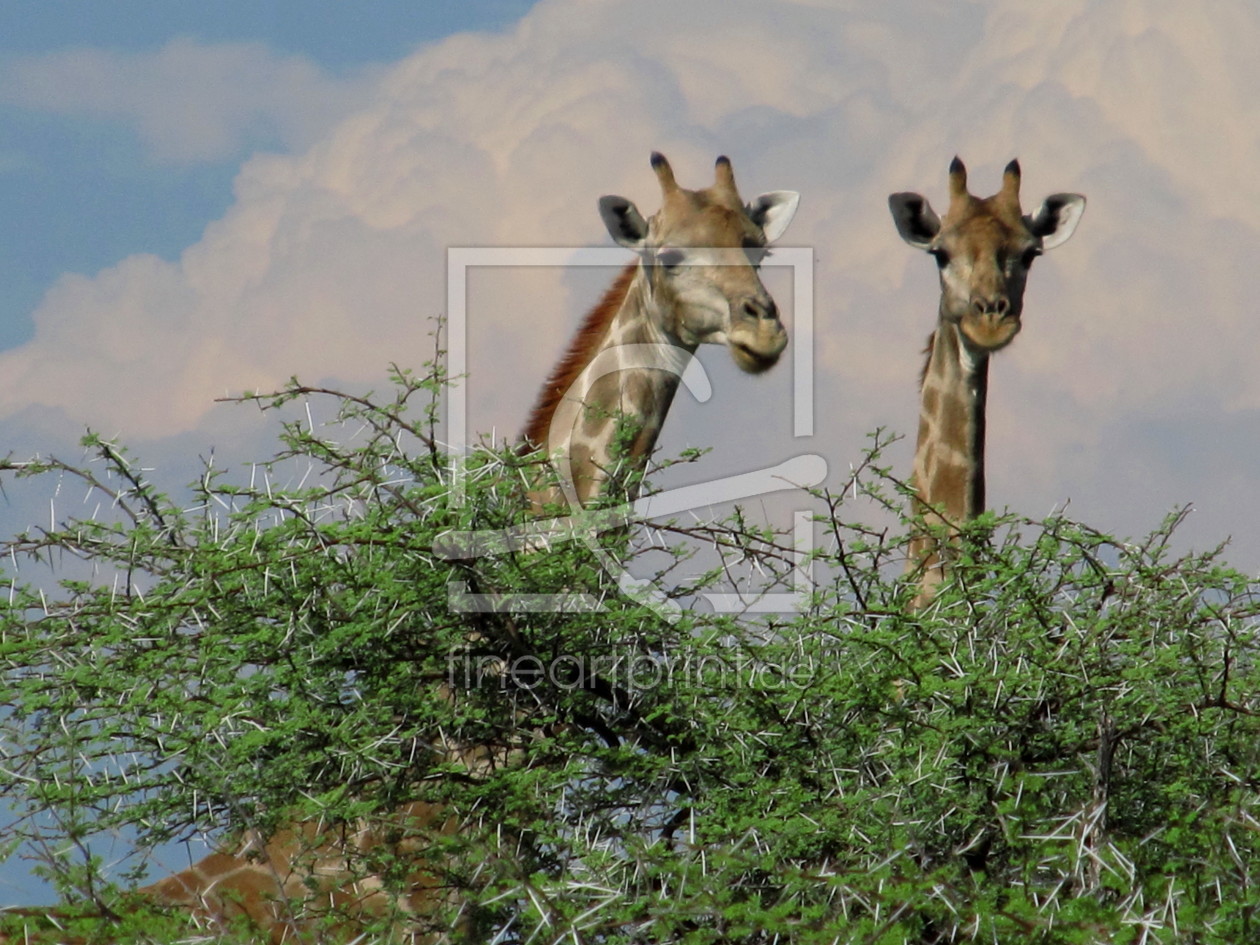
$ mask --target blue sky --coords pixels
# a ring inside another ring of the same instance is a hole
[[[647,155],[665,151],[684,187],[706,186],[717,154],[730,155],[744,196],[781,188],[802,193],[801,208],[782,242],[814,249],[814,308],[797,311],[782,283],[772,286],[793,332],[808,320],[815,327],[814,435],[794,438],[791,371],[742,377],[718,351],[700,353],[715,393],[707,404],[677,400],[660,448],[713,447],[703,463],[675,466],[664,478],[732,476],[807,451],[825,455],[837,485],[876,427],[914,434],[922,347],[937,315],[937,267],[898,239],[885,201],[891,191],[920,191],[941,208],[950,158],[963,156],[976,193],[996,191],[1006,161],[1021,159],[1025,211],[1055,191],[1083,192],[1090,202],[1075,236],[1033,267],[1020,337],[991,364],[987,453],[989,502],[1038,518],[1060,507],[1100,530],[1141,537],[1175,507],[1194,504],[1177,550],[1231,541],[1226,559],[1252,574],[1260,569],[1260,317],[1260,56],[1260,8],[1251,0],[1196,5],[1130,0],[883,0],[542,0],[525,2],[39,2],[0,3],[0,439],[5,453],[54,452],[73,458],[85,425],[127,442],[169,483],[190,482],[208,449],[233,469],[270,447],[258,421],[214,398],[302,380],[378,390],[391,360],[416,367],[431,349],[429,318],[446,310],[445,251],[452,246],[608,245],[595,205],[600,194],[624,194],[650,214],[660,197]],[[599,295],[601,275],[523,269],[478,273],[468,296],[469,428],[511,438],[582,312]],[[0,522],[46,514],[47,498],[7,491]],[[906,438],[886,458],[907,476],[914,443]]]
[[[208,221],[220,216],[232,202],[231,183],[247,153],[282,146],[266,127],[256,128],[235,152],[215,160],[172,162],[153,159],[130,126],[107,118],[0,104],[0,285],[0,349],[28,340],[32,331],[30,316],[48,286],[63,272],[92,273],[138,251],[170,258],[195,241]],[[260,42],[279,52],[305,57],[334,75],[352,72],[370,64],[396,61],[418,46],[460,31],[501,29],[519,18],[535,0],[472,0],[468,2],[301,0],[217,0],[207,3],[125,0],[85,3],[74,0],[12,0],[0,5],[0,61],[76,48],[150,52],[181,36],[207,43]]]

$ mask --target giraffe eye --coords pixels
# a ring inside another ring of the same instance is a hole
[[[947,251],[939,248],[928,250],[929,254],[933,256],[936,261],[938,268],[943,269],[949,264],[950,257]]]
[[[676,249],[663,249],[657,253],[655,258],[657,263],[668,269],[673,269],[680,265],[684,260],[684,254],[680,251]]]
[[[1021,257],[1021,263],[1024,269],[1030,268],[1034,260],[1042,254],[1042,250],[1036,247],[1031,247],[1025,250]]]

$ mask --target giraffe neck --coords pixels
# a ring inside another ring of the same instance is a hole
[[[930,339],[921,384],[921,411],[914,471],[917,510],[928,526],[945,526],[952,538],[958,526],[976,517],[985,507],[984,449],[988,366],[988,355],[966,347],[956,323],[942,319]],[[924,602],[944,577],[943,551],[940,540],[924,532],[912,538],[909,567],[924,568],[920,603]]]
[[[568,352],[544,386],[522,437],[528,447],[542,447],[556,460],[562,480],[571,482],[575,497],[584,505],[617,481],[645,469],[675,395],[682,370],[694,350],[666,329],[667,320],[652,301],[647,272],[640,263],[626,268],[582,324]]]
[[[213,930],[225,930],[242,919],[277,943],[297,941],[310,923],[349,911],[392,920],[397,928],[416,927],[415,920],[452,901],[439,871],[429,867],[428,851],[434,836],[449,833],[458,827],[454,818],[437,806],[415,801],[396,810],[385,822],[373,825],[327,825],[314,821],[301,821],[267,838],[248,830],[234,848],[211,854],[182,871],[138,890],[139,894],[168,907],[183,907]],[[367,866],[370,856],[406,857],[420,865],[400,888],[386,888]]]

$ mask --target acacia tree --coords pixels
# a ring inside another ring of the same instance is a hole
[[[89,436],[89,463],[7,461],[7,475],[83,482],[84,507],[6,541],[8,605],[0,625],[4,789],[16,815],[3,829],[7,850],[44,850],[44,870],[85,918],[83,936],[178,940],[195,930],[125,919],[137,906],[103,877],[93,838],[121,830],[143,847],[205,833],[268,832],[294,820],[383,821],[414,800],[435,804],[461,828],[420,827],[407,855],[366,850],[361,869],[398,884],[421,856],[454,894],[421,918],[386,921],[373,933],[501,942],[1240,942],[1256,937],[1260,712],[1255,583],[1222,565],[1218,553],[1173,554],[1174,515],[1142,542],[1121,542],[1058,516],[1043,522],[985,516],[966,531],[950,581],[927,611],[910,612],[915,586],[898,575],[905,537],[854,524],[841,495],[901,508],[905,494],[880,465],[878,438],[846,488],[819,496],[826,539],[814,555],[821,582],[797,614],[755,619],[684,608],[668,619],[650,599],[623,595],[603,567],[612,555],[684,606],[746,564],[768,590],[787,583],[794,561],[784,540],[742,521],[607,532],[586,542],[504,544],[496,554],[451,555],[451,537],[520,527],[541,468],[509,451],[480,450],[453,480],[451,458],[438,446],[437,411],[446,380],[436,360],[422,377],[397,371],[385,400],[291,385],[277,394],[245,399],[271,412],[299,400],[332,405],[331,423],[284,422],[278,451],[243,479],[209,467],[182,502],[158,493],[121,446]],[[449,745],[490,746],[505,763],[472,770],[452,758]],[[541,595],[588,603],[587,610],[525,607]],[[128,886],[145,867],[140,856],[116,883]]]

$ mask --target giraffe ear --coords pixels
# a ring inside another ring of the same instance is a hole
[[[1067,241],[1076,229],[1084,210],[1086,202],[1085,197],[1078,194],[1061,193],[1048,196],[1036,214],[1025,218],[1025,222],[1032,234],[1042,239],[1042,249],[1049,250]]]
[[[613,240],[619,244],[636,251],[642,251],[648,234],[648,225],[633,203],[624,197],[607,195],[600,198],[599,203],[600,214]]]
[[[888,199],[890,210],[899,233],[904,241],[915,248],[926,250],[940,231],[940,219],[931,207],[927,199],[919,194],[910,192],[901,192],[890,195]]]
[[[762,194],[747,205],[746,210],[751,220],[761,228],[767,243],[774,243],[781,237],[791,222],[798,208],[800,197],[800,193],[789,191],[774,191]]]

